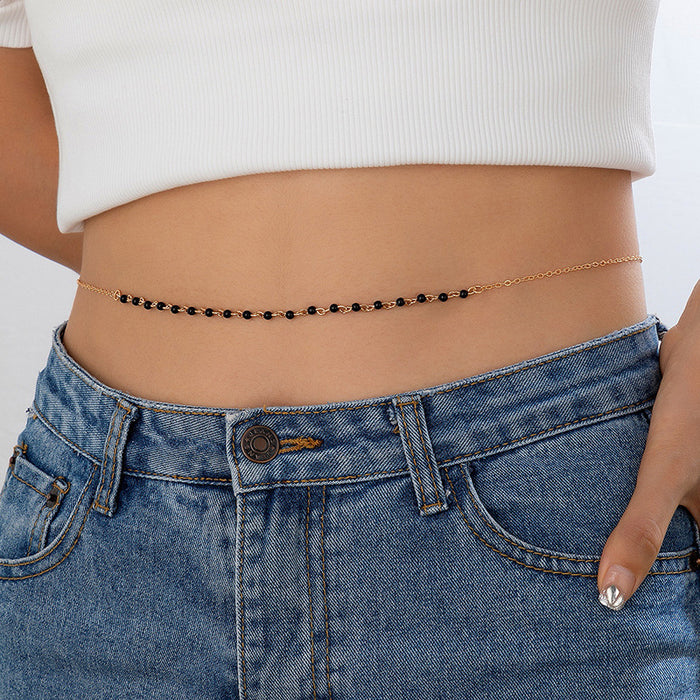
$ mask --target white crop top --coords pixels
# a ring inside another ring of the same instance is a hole
[[[633,181],[656,172],[650,105],[650,66],[658,0],[112,0],[0,0],[0,46],[33,47],[51,100],[60,148],[56,223],[62,233],[81,232],[86,218],[143,196],[187,184],[261,172],[426,163],[584,166],[631,170]]]

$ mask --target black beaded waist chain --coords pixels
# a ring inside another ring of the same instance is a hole
[[[463,298],[501,287],[507,287],[526,281],[559,275],[578,270],[593,268],[616,263],[637,261],[642,262],[641,256],[633,255],[624,257],[586,263],[570,267],[560,268],[513,279],[482,285],[478,284],[456,291],[442,292],[438,294],[419,294],[410,298],[399,297],[392,301],[385,302],[377,300],[372,303],[354,303],[347,305],[333,303],[326,307],[318,307],[311,305],[301,310],[269,311],[236,310],[173,304],[162,301],[145,300],[145,297],[123,293],[118,289],[111,290],[94,286],[78,278],[77,284],[89,290],[104,294],[116,301],[135,306],[141,306],[145,309],[170,310],[173,314],[184,313],[190,315],[201,314],[209,317],[216,316],[227,318],[237,317],[247,319],[258,317],[269,319],[276,317],[285,317],[292,320],[295,316],[314,315],[323,315],[327,313],[344,313],[364,311],[372,311],[412,305],[416,303],[428,303],[438,300],[442,302],[455,297]]]

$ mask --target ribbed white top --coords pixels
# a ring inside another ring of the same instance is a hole
[[[187,184],[259,172],[430,163],[588,166],[631,170],[633,181],[653,174],[656,165],[649,96],[652,46],[659,0],[182,0],[0,0],[0,46],[33,46],[51,99],[59,141],[58,228],[65,233],[82,231],[84,218],[155,192]]]

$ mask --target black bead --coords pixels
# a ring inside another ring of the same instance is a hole
[[[214,314],[213,309],[209,308],[206,308],[204,314],[208,317],[210,317]]]
[[[179,312],[180,308],[178,305],[171,305],[171,307],[170,309],[173,314],[174,312],[174,314]]]
[[[127,303],[128,301],[128,295],[126,294],[122,294],[119,299],[121,303]]]
[[[426,295],[421,293],[417,295],[417,301],[420,303],[422,303],[426,301]]]
[[[402,306],[406,303],[405,302],[404,298],[400,297],[396,299],[396,302],[397,306]]]
[[[460,290],[460,297],[462,298],[466,298],[468,295],[468,290],[464,289]]]
[[[383,304],[380,300],[376,300],[373,305],[375,309],[379,309],[383,308]]]
[[[315,314],[316,312],[316,307],[312,305],[307,308],[307,312],[310,314]]]
[[[285,313],[286,318],[290,319],[294,318],[295,315],[293,310],[287,310]]]
[[[136,306],[138,306],[140,302],[140,297],[133,297],[131,303]]]
[[[338,305],[334,303],[332,303],[329,308],[331,312],[336,313],[339,309]]]
[[[196,311],[195,307],[189,306],[186,311],[189,315],[193,315],[197,312]]]
[[[149,300],[145,301],[144,300],[144,305],[143,305],[145,309],[150,309],[152,305],[152,302]]]
[[[232,316],[232,314],[231,310],[227,309],[226,308],[223,312],[223,317],[228,318]]]
[[[440,301],[444,301],[443,302],[448,300],[448,296],[447,293],[443,293],[440,293],[438,297]]]
[[[361,310],[361,306],[359,303],[355,302],[356,303],[353,303],[351,308],[352,308],[353,311],[359,311]]]
[[[268,320],[272,318],[272,312],[270,311],[266,311],[263,313],[263,317]]]
[[[156,308],[159,310],[163,310],[165,306],[165,302],[159,301],[156,304]]]
[[[243,318],[248,319],[252,318],[251,317],[251,312],[248,310],[244,310],[242,313]]]

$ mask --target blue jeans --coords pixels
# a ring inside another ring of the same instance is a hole
[[[281,700],[650,699],[700,699],[700,532],[688,509],[678,506],[649,575],[622,609],[615,612],[599,603],[596,578],[601,549],[632,497],[659,381],[658,340],[666,327],[651,313],[645,320],[594,339],[472,377],[396,395],[318,405],[217,409],[144,400],[104,385],[73,360],[61,342],[65,321],[54,329],[51,348],[0,494],[0,697],[4,700],[102,698]]]

